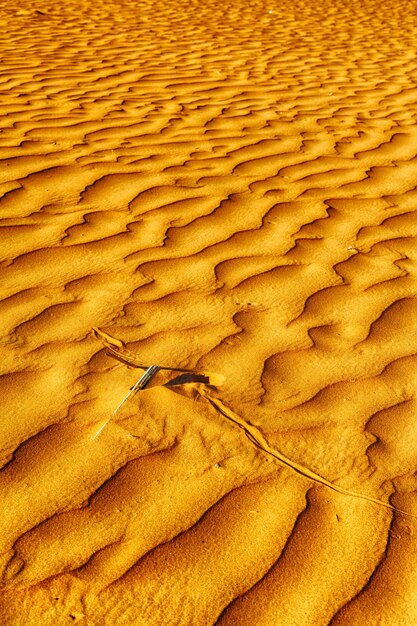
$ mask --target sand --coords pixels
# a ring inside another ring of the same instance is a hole
[[[379,3],[373,0],[257,1],[21,0],[0,5],[0,116],[0,208],[1,444],[0,503],[1,626],[58,626],[74,623],[86,626],[403,626],[417,623],[417,453],[416,449],[417,311],[417,135],[416,2]],[[162,371],[113,414],[143,371],[113,359],[91,328],[116,338],[136,363],[186,369],[198,374]],[[261,441],[294,465],[287,466],[259,445]],[[331,485],[369,499],[335,492]]]

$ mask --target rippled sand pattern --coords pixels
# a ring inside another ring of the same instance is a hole
[[[271,447],[337,485],[381,500],[417,515],[416,383],[417,379],[417,64],[417,1],[329,0],[306,1],[153,0],[0,1],[0,57],[0,229],[1,420],[0,617],[1,626],[121,625],[134,626],[403,626],[417,623],[417,521],[366,501],[333,492],[274,462],[199,394],[200,382],[167,387],[168,373],[160,373],[153,386],[133,397],[95,440],[96,426],[109,417],[140,374],[110,359],[90,330],[94,325],[123,340],[142,361],[224,374],[225,384],[209,392],[260,431]]]

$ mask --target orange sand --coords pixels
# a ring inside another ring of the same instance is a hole
[[[401,626],[417,624],[417,520],[365,500],[335,492],[285,468],[256,445],[203,394],[219,400],[281,454],[345,490],[354,491],[417,515],[416,381],[417,377],[417,120],[417,1],[379,2],[375,0],[254,1],[186,0],[23,0],[0,3],[1,43],[0,223],[1,425],[0,523],[2,584],[0,626],[58,626],[74,623],[86,626]],[[141,373],[111,359],[91,332],[93,325],[123,340],[141,362],[216,373],[225,383],[214,388],[197,381],[167,387],[171,374],[162,371],[147,389],[136,394],[94,439],[100,424],[107,420]]]

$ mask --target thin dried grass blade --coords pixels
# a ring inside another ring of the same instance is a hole
[[[129,399],[133,395],[139,390],[143,390],[148,385],[151,380],[158,372],[160,368],[156,365],[151,365],[135,384],[131,388],[129,392],[120,403],[111,416],[102,422],[99,427],[92,439],[95,440],[101,433],[104,429],[120,410],[123,406]]]
[[[113,346],[120,349],[124,349],[125,345],[121,340],[114,337],[96,327],[91,328],[97,338],[101,339],[106,346]]]

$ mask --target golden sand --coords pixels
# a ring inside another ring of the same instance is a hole
[[[0,503],[1,626],[319,626],[409,626],[417,623],[417,421],[416,417],[417,345],[417,48],[416,1],[382,3],[371,0],[259,1],[133,0],[23,0],[0,3],[0,117],[0,206],[1,444]],[[115,411],[143,371],[131,364],[189,369],[197,375],[160,371],[148,386]],[[93,326],[122,341],[106,348],[92,332]]]

